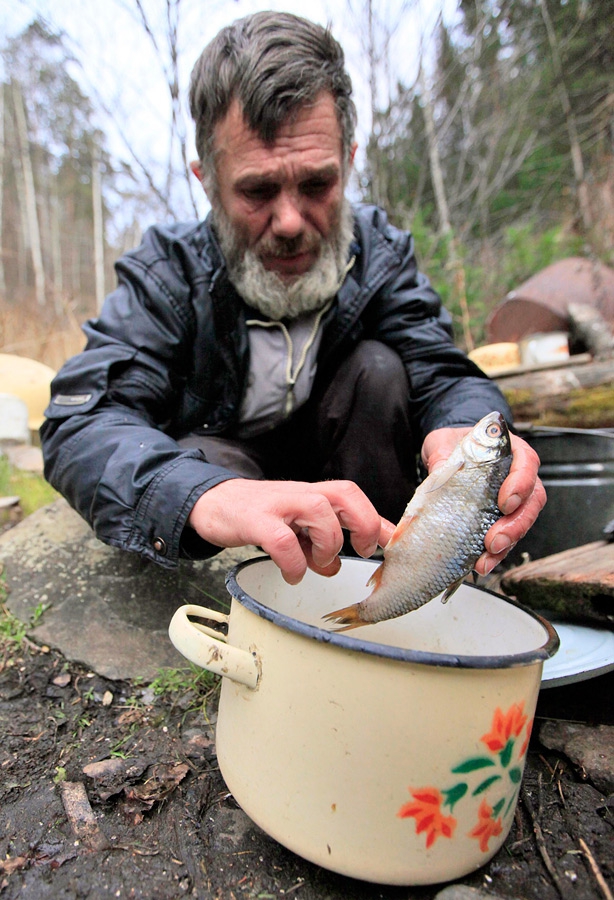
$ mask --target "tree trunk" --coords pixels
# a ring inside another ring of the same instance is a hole
[[[4,172],[5,150],[5,137],[4,84],[0,84],[0,293],[4,299],[6,291],[6,283],[5,279],[3,251],[4,246],[3,237],[3,208],[2,208],[4,192]]]
[[[104,259],[104,232],[103,211],[99,154],[96,147],[92,148],[92,193],[94,240],[95,283],[96,309],[100,312],[105,296]]]
[[[495,376],[496,381],[509,402],[516,422],[531,422],[536,425],[587,428],[611,428],[614,424],[614,359],[593,360],[588,354],[570,357],[569,364],[556,367],[548,367],[520,374]]]
[[[465,346],[467,351],[471,351],[475,345],[470,328],[470,319],[466,293],[465,270],[457,251],[456,242],[452,231],[435,126],[432,102],[422,64],[420,62],[418,78],[421,90],[423,105],[423,111],[429,156],[431,175],[439,218],[440,229],[443,236],[450,239],[449,250],[450,266],[452,270],[455,288],[461,309],[462,324]]]
[[[34,274],[36,298],[39,305],[45,305],[45,276],[43,263],[40,232],[36,204],[36,200],[33,171],[29,148],[29,142],[26,118],[22,94],[17,81],[12,81],[12,93],[21,166],[23,175],[25,194],[25,212]]]
[[[63,289],[63,281],[62,258],[59,198],[57,194],[57,189],[54,189],[53,193],[50,199],[51,239],[51,251],[53,266],[53,277],[54,303],[56,311],[60,315],[63,311],[63,305],[62,301]]]
[[[586,182],[583,158],[575,119],[566,87],[556,34],[546,4],[546,0],[540,0],[540,8],[548,36],[556,79],[558,83],[557,88],[565,116],[578,199],[581,216],[585,232],[589,231],[592,225],[592,218],[588,195],[588,186]]]

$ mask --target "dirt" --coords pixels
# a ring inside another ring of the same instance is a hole
[[[215,718],[216,690],[207,697],[193,690],[168,691],[158,696],[141,684],[106,681],[48,649],[26,642],[19,648],[13,644],[0,651],[0,897],[4,900],[140,898],[175,900],[182,897],[267,900],[295,895],[300,900],[434,898],[442,886],[403,888],[372,885],[339,876],[304,861],[269,838],[242,813],[225,786],[216,762],[212,727],[203,713],[204,703],[210,720]],[[494,895],[539,900],[607,898],[614,875],[614,798],[606,798],[567,759],[540,746],[536,725],[529,751],[521,797],[512,830],[502,849],[487,866],[461,882]],[[542,692],[537,717],[566,717],[612,725],[613,672],[578,686]]]

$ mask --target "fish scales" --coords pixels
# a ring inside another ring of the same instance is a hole
[[[386,560],[412,573],[411,578],[403,579],[399,586],[395,577],[386,579],[386,568],[382,573],[379,591],[388,593],[390,606],[394,613],[386,618],[392,618],[418,608],[468,574],[484,549],[484,536],[500,516],[496,501],[499,487],[509,469],[510,459],[479,472],[462,470],[448,481],[447,491],[434,499],[428,515],[416,517],[410,544],[395,543],[386,554]],[[484,493],[484,502],[469,507],[466,502],[469,494],[479,486]],[[383,595],[379,598],[382,604],[386,602]]]
[[[461,440],[447,461],[424,481],[410,502],[384,552],[384,561],[369,582],[375,585],[373,592],[365,600],[324,616],[340,631],[396,617],[416,609],[444,591],[448,597],[471,570],[484,549],[484,536],[501,514],[496,503],[499,489],[510,469],[512,457],[508,429],[500,413],[491,413],[479,422],[472,431]]]

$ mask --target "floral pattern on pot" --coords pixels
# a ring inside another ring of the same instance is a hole
[[[533,723],[524,712],[524,703],[514,703],[505,713],[498,707],[493,716],[491,729],[479,739],[490,752],[468,757],[451,769],[451,775],[462,776],[448,787],[437,788],[432,786],[408,789],[413,800],[403,805],[396,814],[401,818],[415,818],[416,834],[426,834],[426,847],[430,848],[439,837],[453,838],[457,823],[455,816],[446,814],[446,808],[452,813],[456,804],[465,799],[480,798],[476,825],[467,835],[479,841],[480,851],[487,854],[489,840],[502,834],[504,819],[511,814],[515,806]],[[493,806],[484,798],[487,792]]]

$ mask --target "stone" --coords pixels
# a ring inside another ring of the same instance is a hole
[[[434,896],[434,900],[496,900],[499,896],[491,891],[487,891],[461,884],[452,884],[442,889]],[[507,897],[506,900],[514,900],[514,898]]]
[[[44,465],[43,460],[42,451],[40,447],[22,444],[11,446],[5,446],[4,452],[10,462],[14,467],[23,471],[27,471],[42,474]]]
[[[564,753],[574,765],[578,767],[597,789],[607,795],[614,792],[614,726],[604,725],[593,726],[556,720],[547,720],[541,727],[539,735],[540,740],[547,748]]]
[[[115,680],[140,678],[151,681],[163,667],[187,667],[186,661],[174,648],[168,636],[168,625],[175,610],[185,602],[228,612],[231,601],[225,586],[225,574],[237,563],[261,554],[254,546],[225,551],[206,561],[181,561],[176,569],[168,570],[138,556],[103,544],[62,498],[40,509],[0,536],[0,559],[8,592],[6,605],[15,616],[26,623],[44,607],[28,634],[36,642],[54,647],[70,660],[80,662],[104,678]]]

